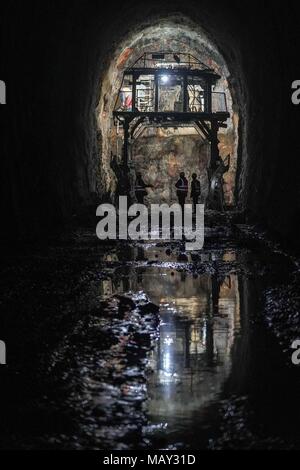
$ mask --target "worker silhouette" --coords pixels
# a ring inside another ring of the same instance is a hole
[[[195,173],[192,175],[191,192],[191,196],[193,203],[193,212],[196,213],[196,209],[198,202],[199,204],[199,199],[201,195],[201,186],[200,182],[197,178],[197,176]]]
[[[210,209],[221,211],[224,211],[225,202],[224,199],[224,181],[223,177],[225,173],[229,171],[230,167],[231,159],[231,155],[228,155],[224,161],[221,157],[217,160],[211,176],[209,198],[209,205]]]
[[[185,177],[185,173],[183,172],[181,173],[180,174],[180,178],[175,185],[177,189],[177,195],[179,203],[180,207],[181,205],[182,210],[184,210],[185,202],[188,195],[188,189],[189,187],[187,178]]]
[[[142,175],[141,173],[137,173],[137,175],[135,187],[135,193],[137,201],[140,204],[144,204],[144,198],[148,195],[147,188],[151,188],[154,186],[145,183],[142,177]]]
[[[111,155],[111,160],[110,165],[115,174],[117,183],[116,186],[115,197],[115,201],[118,201],[119,197],[122,196],[128,196],[130,186],[129,175],[129,170],[127,166],[122,162],[119,162],[118,157],[115,155]]]

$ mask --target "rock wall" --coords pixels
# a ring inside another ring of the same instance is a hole
[[[161,130],[159,136],[155,135],[141,138],[135,143],[133,150],[133,160],[137,171],[143,174],[145,182],[151,184],[154,188],[148,190],[148,197],[147,199],[149,203],[164,203],[177,202],[176,190],[175,185],[178,180],[180,171],[184,171],[190,182],[193,173],[196,173],[200,179],[204,200],[207,196],[208,188],[208,181],[206,169],[209,161],[209,145],[198,135],[171,135],[167,136],[168,133]]]
[[[177,182],[180,172],[184,171],[191,182],[193,172],[196,173],[201,183],[202,203],[207,199],[209,187],[208,174],[207,170],[209,166],[210,158],[210,144],[200,135],[194,130],[190,128],[164,129],[150,129],[134,142],[132,150],[132,158],[134,170],[143,174],[146,182],[154,186],[154,188],[148,190],[148,203],[164,203],[177,202],[175,183]],[[235,194],[236,161],[233,157],[230,171],[224,176],[224,193],[225,201],[228,206],[233,206]],[[228,131],[219,134],[220,146],[220,154],[224,158],[229,154],[234,155],[235,145],[233,130]]]

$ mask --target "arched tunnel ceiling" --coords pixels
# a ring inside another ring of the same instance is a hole
[[[228,109],[231,116],[228,123],[232,137],[227,139],[228,145],[224,145],[224,151],[231,153],[232,157],[231,171],[226,182],[230,187],[229,191],[228,202],[233,204],[237,159],[238,127],[238,113],[233,111],[238,109],[237,104],[233,103],[231,90],[229,89],[228,82],[230,75],[226,62],[216,47],[207,37],[201,28],[190,20],[181,16],[174,15],[167,18],[161,18],[145,28],[140,26],[125,37],[116,48],[112,56],[108,70],[104,73],[101,83],[101,97],[97,112],[98,126],[101,133],[101,147],[100,152],[102,156],[102,184],[107,192],[114,191],[114,177],[110,168],[110,161],[112,149],[111,141],[113,140],[113,126],[112,116],[117,96],[122,80],[124,70],[132,65],[145,53],[167,51],[189,53],[214,70],[222,77],[217,84],[216,91],[225,91],[228,105]]]
[[[102,97],[106,94],[111,100],[115,99],[115,95],[120,85],[121,79],[124,69],[132,65],[144,52],[169,51],[187,52],[194,55],[208,65],[213,68],[223,77],[229,78],[229,72],[225,61],[214,45],[208,39],[200,28],[187,19],[180,18],[180,21],[175,15],[173,18],[161,19],[155,24],[151,26],[145,27],[142,31],[134,30],[124,39],[120,42],[112,56],[108,70],[104,75],[101,82],[101,89]]]

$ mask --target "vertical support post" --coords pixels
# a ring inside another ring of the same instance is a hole
[[[132,85],[132,111],[135,112],[136,107],[136,103],[137,93],[136,86],[137,78],[135,74],[133,74]]]
[[[159,78],[157,74],[155,74],[155,112],[158,112],[159,104]]]
[[[210,167],[211,169],[215,169],[217,161],[218,161],[220,157],[219,152],[218,144],[219,144],[218,136],[219,126],[217,121],[213,120],[211,122],[211,158]]]
[[[209,78],[207,78],[205,84],[205,88],[204,92],[205,98],[205,112],[211,114],[212,112],[212,86],[211,82]]]
[[[129,131],[130,119],[126,118],[125,119],[123,123],[124,133],[123,159],[122,170],[120,186],[121,191],[121,195],[125,195],[130,198],[130,193],[131,189],[129,173],[129,168],[128,164],[129,160],[129,143],[130,135]]]
[[[125,167],[128,167],[129,153],[129,120],[125,118],[123,126],[124,128],[124,138],[123,157],[123,163]]]
[[[187,74],[184,74],[183,81],[183,112],[187,112],[189,111],[188,108],[189,99],[188,90],[188,79]]]

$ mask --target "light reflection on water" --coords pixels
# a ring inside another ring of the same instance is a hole
[[[219,398],[223,385],[231,371],[231,352],[234,340],[240,329],[240,315],[238,285],[238,281],[234,274],[223,279],[216,279],[210,276],[202,276],[196,279],[191,276],[186,277],[177,272],[172,278],[165,294],[161,296],[159,303],[161,308],[160,313],[162,321],[158,343],[151,356],[151,364],[154,372],[150,379],[149,388],[149,413],[152,423],[166,423],[172,433],[194,421],[195,413],[201,413],[201,409]],[[162,282],[166,284],[168,277],[164,276]]]
[[[159,338],[150,358],[150,366],[154,373],[149,376],[148,389],[149,399],[147,403],[149,419],[155,429],[164,429],[164,433],[169,433],[179,437],[186,433],[186,429],[196,421],[201,423],[201,414],[211,404],[220,400],[222,388],[230,374],[232,365],[232,350],[234,342],[240,331],[240,304],[238,278],[233,274],[223,277],[208,274],[195,276],[185,271],[177,271],[170,266],[165,265],[165,261],[178,262],[178,253],[165,253],[166,250],[149,245],[135,251],[131,256],[138,261],[157,261],[162,264],[155,266],[139,264],[111,280],[102,281],[102,295],[116,293],[144,291],[154,303],[160,306],[161,325]],[[228,262],[235,261],[235,252],[228,251],[224,253],[205,253],[203,261],[221,259]]]

